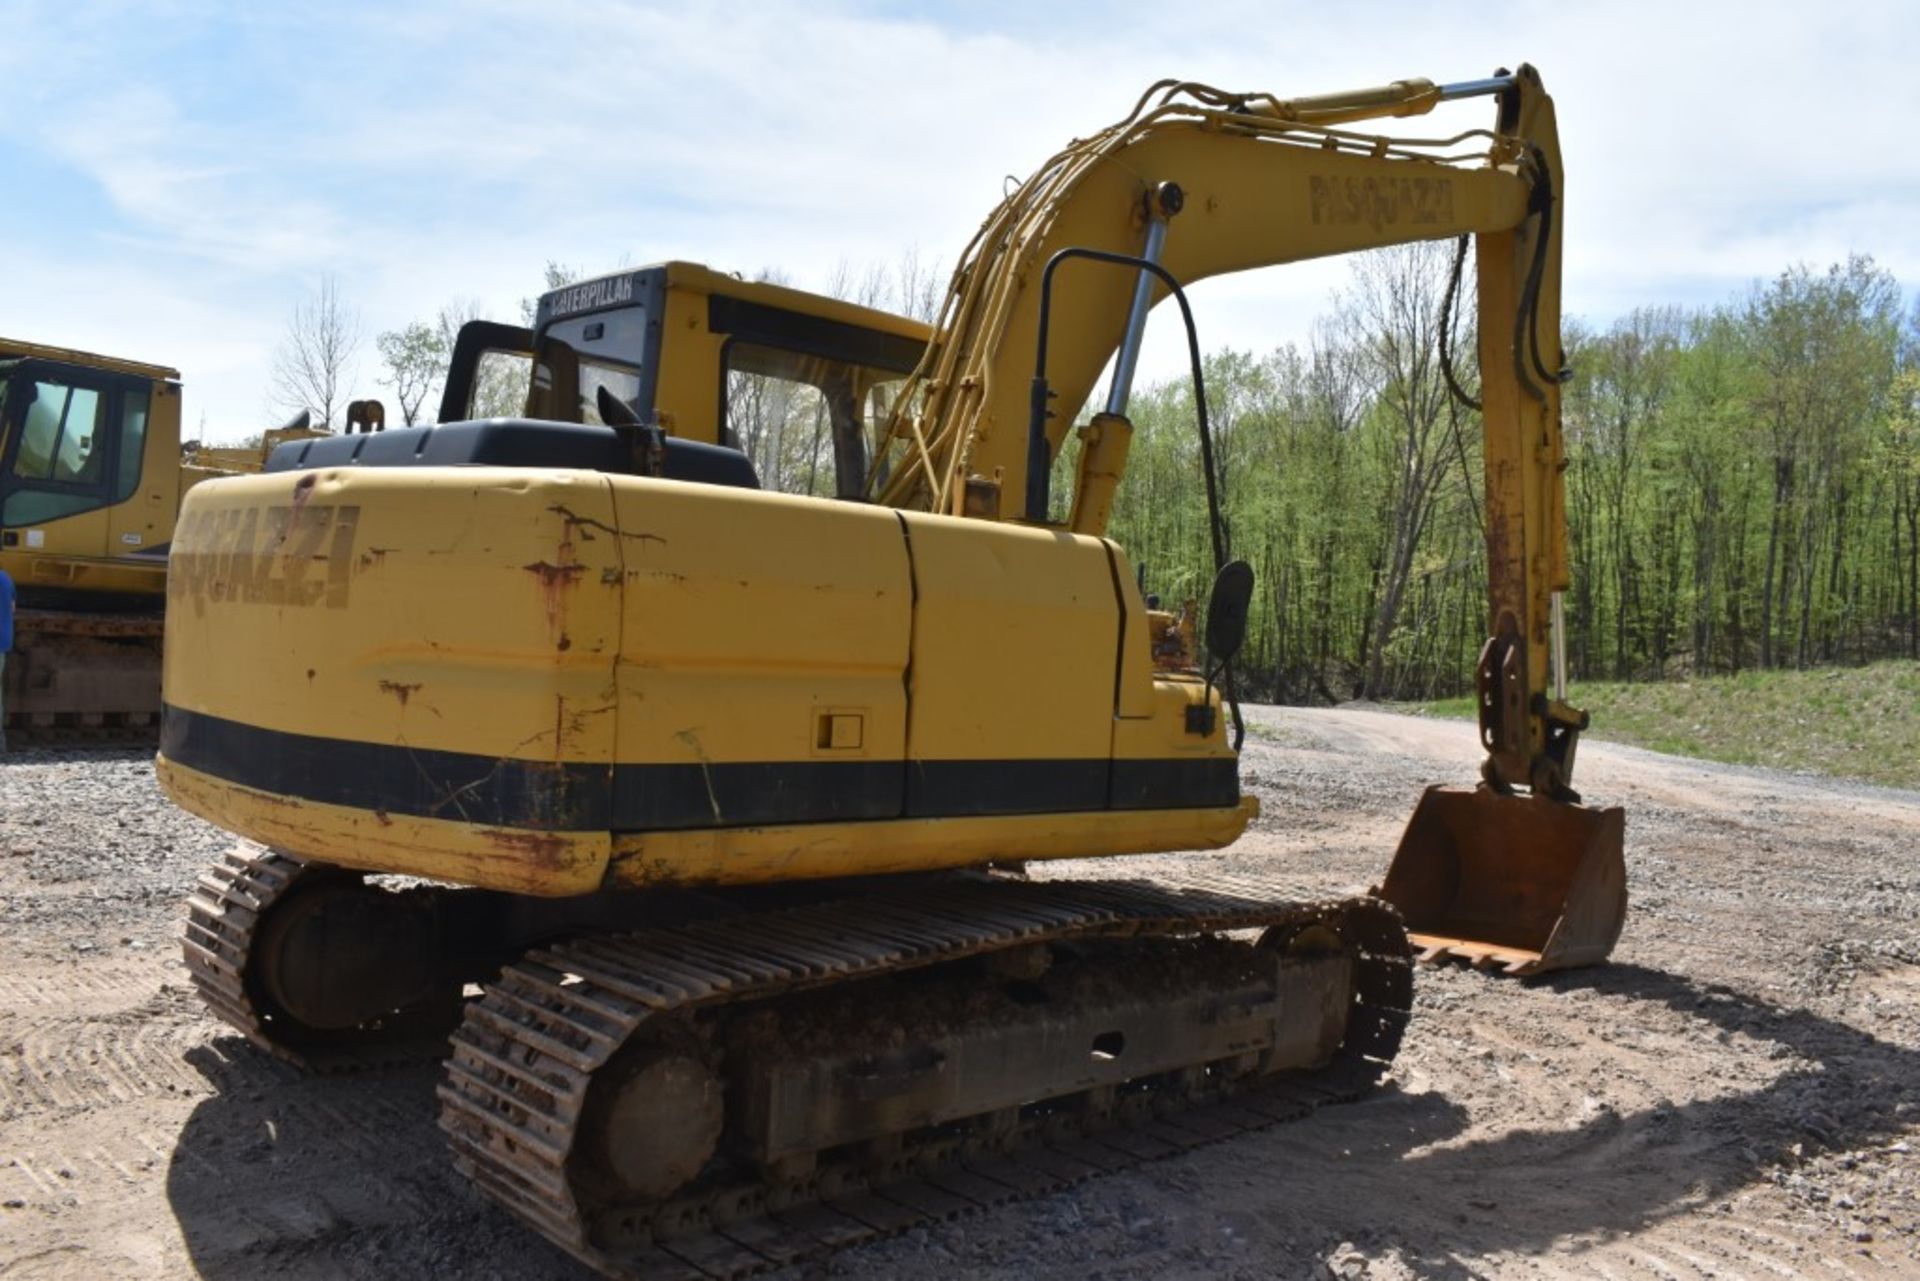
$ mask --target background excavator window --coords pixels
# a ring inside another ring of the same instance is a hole
[[[112,498],[115,503],[122,502],[131,497],[139,483],[145,442],[148,412],[145,398],[125,392]]]
[[[17,526],[39,523],[95,509],[129,497],[138,484],[147,420],[146,397],[131,391],[38,378],[32,384],[34,399],[25,407],[19,442],[4,480],[5,503],[0,503],[0,525]],[[118,408],[117,424],[111,415]]]
[[[104,441],[100,429],[104,397],[95,389],[42,381],[36,383],[37,396],[27,407],[20,445],[14,461],[13,475],[22,479],[45,479],[70,484],[90,484],[96,480],[104,463]]]
[[[901,373],[736,339],[726,348],[725,415],[727,442],[744,451],[752,461],[764,488],[794,494],[855,496],[865,493],[866,464],[891,402],[905,380]],[[836,436],[842,444],[837,456],[846,461],[851,473],[842,477],[836,458]]]

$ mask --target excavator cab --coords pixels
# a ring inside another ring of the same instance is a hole
[[[746,452],[766,473],[767,488],[864,500],[873,441],[899,387],[919,364],[932,330],[920,321],[678,261],[633,268],[557,288],[542,296],[530,327],[474,320],[461,327],[452,352],[437,421],[447,423],[505,415],[546,421],[615,427],[601,411],[604,391],[622,424],[655,428],[669,436]],[[786,419],[807,425],[802,446],[783,439]]]

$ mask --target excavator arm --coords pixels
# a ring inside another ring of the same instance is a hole
[[[1474,237],[1490,601],[1488,637],[1477,672],[1484,787],[1470,794],[1432,788],[1415,814],[1383,889],[1433,953],[1450,952],[1524,973],[1604,958],[1625,916],[1620,810],[1586,811],[1571,786],[1575,747],[1588,718],[1565,702],[1558,601],[1569,584],[1560,421],[1561,161],[1553,103],[1531,66],[1450,86],[1415,79],[1346,94],[1286,100],[1169,81],[1154,86],[1126,119],[1055,154],[983,223],[956,270],[933,340],[875,455],[875,495],[889,504],[1007,520],[1024,514],[1030,459],[1055,458],[1075,415],[1044,410],[1086,404],[1109,361],[1114,371],[1103,409],[1086,436],[1069,524],[1076,533],[1103,534],[1132,430],[1124,416],[1147,311],[1170,292],[1157,274],[1096,260],[1061,262],[1043,314],[1042,275],[1064,251],[1089,250],[1152,262],[1183,286],[1218,274],[1405,243]],[[1450,98],[1495,97],[1495,126],[1435,139],[1386,138],[1350,130],[1360,120],[1421,115]],[[1047,327],[1044,384],[1032,367],[1043,324]]]

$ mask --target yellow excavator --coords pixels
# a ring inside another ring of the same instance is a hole
[[[160,650],[167,551],[183,489],[198,477],[181,463],[179,374],[173,369],[21,341],[0,339],[0,569],[13,578],[19,597],[14,653],[6,666],[4,700],[8,741],[14,745],[37,739],[155,731],[160,713]]]
[[[457,341],[439,425],[282,445],[261,474],[196,487],[174,537],[159,778],[178,804],[245,837],[190,897],[184,960],[211,1009],[265,1051],[319,1070],[442,1054],[441,1124],[473,1185],[560,1246],[611,1274],[724,1276],[780,1263],[1270,1124],[1366,1091],[1393,1059],[1410,1007],[1415,943],[1525,970],[1600,958],[1618,929],[1619,813],[1582,808],[1569,788],[1581,717],[1548,687],[1561,551],[1558,153],[1551,100],[1527,67],[1483,80],[1287,100],[1165,81],[1120,122],[1062,151],[1003,202],[967,249],[935,325],[671,262],[549,292],[530,327],[470,324]],[[1493,607],[1482,681],[1483,786],[1425,797],[1379,896],[1349,898],[1220,873],[1207,859],[1171,881],[1076,877],[1051,860],[1226,846],[1258,811],[1239,788],[1231,664],[1244,632],[1252,573],[1221,554],[1202,645],[1190,618],[1149,607],[1124,551],[1102,535],[1125,478],[1128,397],[1148,310],[1172,296],[1189,330],[1205,502],[1221,525],[1187,284],[1223,272],[1416,240],[1476,237]],[[1436,140],[1374,138],[1347,126],[1479,95],[1497,101],[1495,126]],[[526,417],[463,422],[489,360],[529,363]],[[1105,400],[1063,452],[1078,407],[1111,361]],[[1051,473],[1064,452],[1078,458],[1058,503]],[[788,467],[776,438],[814,450],[808,466]]]
[[[201,480],[261,469],[269,451],[283,441],[311,437],[304,420],[265,434],[262,445],[211,449],[181,445],[180,374],[172,368],[0,337],[0,568],[14,581],[18,595],[14,652],[5,668],[4,708],[8,743],[155,736],[160,715],[162,615],[168,552],[182,495]]]

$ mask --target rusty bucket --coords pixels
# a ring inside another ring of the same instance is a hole
[[[1521,976],[1603,962],[1619,937],[1625,917],[1624,811],[1618,807],[1597,810],[1538,797],[1499,793],[1483,785],[1469,791],[1439,786],[1427,788],[1408,824],[1385,880],[1375,893],[1400,910],[1415,949],[1423,961],[1452,956]]]

